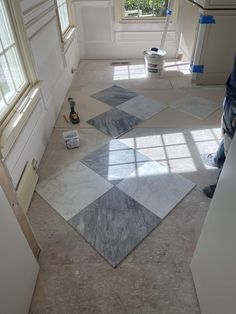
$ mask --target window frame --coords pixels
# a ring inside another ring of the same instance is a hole
[[[11,100],[11,101],[7,106],[1,113],[0,111],[0,126],[9,114],[9,113],[15,106],[18,101],[22,96],[28,88],[30,84],[29,81],[26,69],[23,58],[22,57],[21,52],[16,34],[13,23],[11,18],[11,14],[7,1],[3,0],[4,4],[5,9],[6,7],[6,13],[8,18],[9,24],[9,26],[11,30],[14,41],[14,45],[16,47],[19,57],[19,61],[22,67],[26,81],[26,85],[22,89],[19,94],[14,96]],[[5,55],[4,51],[8,50],[11,48],[9,46],[7,49],[3,49],[2,53],[0,53]],[[8,67],[9,69],[10,67],[7,60],[6,60]],[[3,97],[4,99],[4,95],[2,95]],[[10,75],[12,76],[11,72]]]
[[[3,0],[6,11],[9,21],[9,25],[12,32],[19,56],[20,61],[22,64],[26,80],[26,84],[24,88],[15,98],[7,108],[0,113],[0,158],[4,159],[8,154],[19,135],[22,129],[36,105],[39,98],[39,83],[37,75],[33,56],[26,32],[19,0]]]
[[[73,32],[75,28],[73,22],[72,5],[72,1],[70,0],[65,0],[67,6],[68,18],[69,24],[67,28],[63,31],[62,30],[61,22],[59,12],[59,7],[57,1],[58,0],[55,0],[56,12],[57,17],[59,26],[61,39],[64,44],[68,43],[67,42],[70,38],[73,33]]]
[[[124,14],[124,1],[126,0],[115,0],[116,21],[120,23],[150,23],[165,22],[166,20],[166,16],[160,17],[162,16],[158,16],[152,17],[154,16],[146,17],[125,17]],[[168,3],[167,6],[168,8]]]

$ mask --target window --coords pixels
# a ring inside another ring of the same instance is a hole
[[[168,5],[168,0],[120,0],[121,8],[121,16],[123,20],[130,20],[135,19],[133,20],[153,19],[162,18],[166,17],[166,12]]]
[[[64,41],[66,38],[67,40],[66,36],[70,31],[72,27],[71,22],[71,4],[70,0],[57,0],[57,4],[58,14],[60,24],[61,32]]]
[[[35,69],[34,61],[26,33],[19,0],[0,0],[0,158],[5,158],[10,151],[24,126],[38,102],[40,97],[39,86]]]
[[[5,115],[10,111],[19,97],[29,84],[23,62],[20,56],[19,49],[11,25],[5,1],[0,0],[0,122]]]

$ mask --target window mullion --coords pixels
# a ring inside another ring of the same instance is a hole
[[[14,43],[12,43],[12,44],[7,47],[8,48],[3,48],[3,51],[2,51],[5,55],[7,51],[13,47],[17,45]],[[2,53],[1,52],[1,54],[2,54]]]

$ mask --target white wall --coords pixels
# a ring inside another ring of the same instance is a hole
[[[1,252],[0,267],[0,301],[1,307],[0,312],[3,314],[23,314],[28,313],[38,273],[39,269],[39,266],[31,250],[19,225],[15,215],[1,187],[0,188],[0,201],[1,205],[0,218],[0,248]]]
[[[72,80],[73,76],[71,72],[72,67],[76,68],[79,61],[79,52],[77,31],[68,49],[64,52],[64,48],[61,42],[53,0],[22,0],[21,5],[27,33],[32,50],[39,80],[43,80],[41,91],[41,98],[30,118],[21,133],[17,141],[7,157],[5,161],[13,179],[14,184],[16,185],[20,177],[26,162],[34,158],[39,162],[43,154],[60,109]]]
[[[235,248],[236,230],[235,226],[236,216],[235,204],[236,202],[236,181],[235,170],[236,148],[236,136],[234,136],[222,171],[212,200],[198,241],[191,264],[191,268],[202,314],[234,314],[236,307],[236,295],[235,291],[236,285],[236,252]]]
[[[156,47],[160,46],[161,37],[163,32],[164,24],[163,22],[151,23],[118,23],[115,19],[115,15],[114,0],[74,0],[75,12],[79,27],[79,40],[81,52],[81,58],[88,59],[94,59],[98,58],[102,59],[135,58],[142,58],[144,50],[151,47]],[[167,36],[166,49],[169,57],[175,57],[176,53],[177,40],[176,33],[176,27],[174,23],[172,23]]]

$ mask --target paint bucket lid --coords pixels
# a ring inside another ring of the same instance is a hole
[[[156,48],[149,48],[149,49],[144,51],[144,55],[147,55],[154,58],[157,57],[157,58],[164,57],[167,53],[166,51]]]

